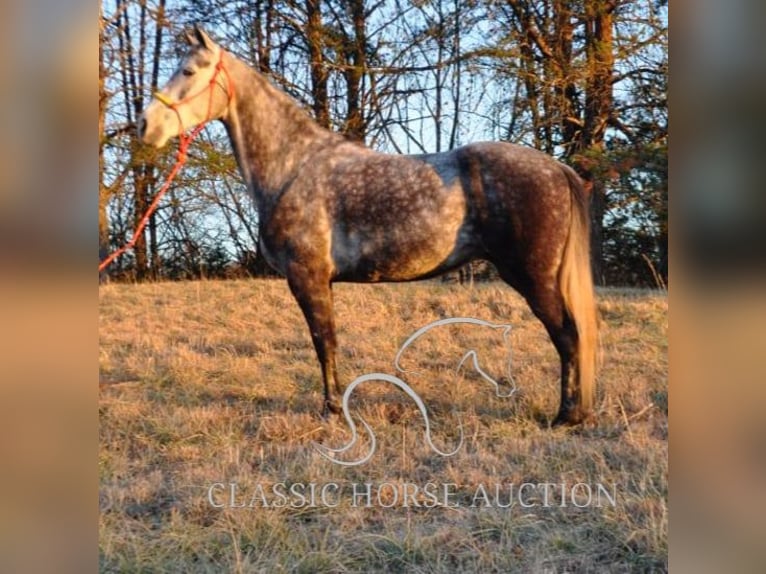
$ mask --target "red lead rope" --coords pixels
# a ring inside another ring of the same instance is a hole
[[[230,103],[234,95],[233,86],[228,71],[223,65],[223,50],[214,74],[209,83],[208,87],[201,91],[180,101],[167,104],[164,99],[159,100],[172,109],[177,115],[180,128],[179,139],[180,141],[175,163],[167,178],[138,224],[131,239],[124,245],[107,256],[99,265],[99,274],[118,257],[134,247],[138,238],[143,231],[151,216],[157,208],[161,199],[168,190],[173,180],[186,162],[188,149],[191,143],[207,124],[211,117],[213,93],[219,75],[222,70],[227,78],[226,87],[227,96]],[[198,125],[187,135],[185,134],[178,106],[187,102],[203,94],[205,91],[209,91],[208,108],[205,120]]]

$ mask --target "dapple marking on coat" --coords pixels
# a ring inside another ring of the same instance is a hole
[[[454,269],[477,257],[492,261],[504,281],[521,293],[546,329],[561,359],[561,397],[556,423],[578,424],[591,415],[593,408],[597,325],[589,256],[588,197],[576,172],[541,152],[511,143],[476,143],[438,154],[392,155],[376,152],[320,127],[293,100],[256,71],[214,42],[198,27],[186,35],[190,48],[160,95],[152,100],[138,123],[142,141],[161,148],[171,138],[200,123],[215,119],[224,122],[240,170],[259,212],[259,245],[270,265],[283,274],[306,319],[321,368],[324,387],[324,414],[338,411],[337,398],[343,391],[336,372],[336,344],[332,288],[333,282],[392,282],[429,278]]]

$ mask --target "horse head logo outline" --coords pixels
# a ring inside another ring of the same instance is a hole
[[[342,398],[342,413],[352,433],[351,440],[344,446],[333,448],[313,442],[314,446],[321,455],[332,462],[344,466],[357,466],[365,463],[371,459],[376,449],[377,443],[375,434],[367,422],[360,417],[370,442],[367,454],[356,460],[346,461],[335,457],[352,449],[359,439],[357,427],[350,413],[349,404],[350,397],[358,386],[368,381],[384,381],[394,385],[403,391],[415,402],[424,421],[425,430],[424,434],[426,442],[432,451],[443,457],[454,456],[461,448],[464,441],[462,422],[459,422],[460,441],[453,451],[443,451],[434,444],[431,434],[431,426],[427,409],[421,397],[400,377],[382,373],[369,373],[358,377],[347,387]],[[478,319],[466,317],[455,317],[433,321],[414,332],[400,347],[394,359],[394,367],[401,373],[415,374],[418,372],[405,370],[400,363],[405,350],[431,329],[450,324],[471,324],[502,330],[503,341],[508,347],[511,324],[498,324]],[[506,364],[508,379],[511,385],[511,390],[506,392],[501,391],[501,385],[481,368],[477,353],[473,348],[464,353],[455,370],[459,372],[470,358],[474,369],[482,378],[492,384],[498,397],[505,398],[512,396],[517,390],[511,371],[511,355],[509,350],[508,359]]]

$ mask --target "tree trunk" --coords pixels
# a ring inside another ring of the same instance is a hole
[[[310,62],[313,104],[312,104],[316,121],[323,127],[330,129],[330,120],[328,90],[328,73],[324,64],[322,19],[321,12],[321,0],[306,0],[307,21],[306,36],[308,45]]]
[[[575,75],[572,70],[572,62],[574,31],[574,24],[571,0],[556,0],[554,5],[555,15],[555,48],[558,78],[555,84],[555,91],[557,96],[559,121],[561,128],[563,141],[569,143],[570,147],[565,151],[564,157],[571,157],[572,149],[580,136],[582,124],[579,120],[579,101]]]
[[[612,80],[614,71],[613,36],[613,13],[615,6],[615,0],[590,0],[585,3],[585,29],[587,69],[583,142],[586,155],[594,165],[587,165],[580,171],[591,189],[591,253],[594,278],[599,285],[604,283],[603,264],[603,226],[606,203],[605,170],[599,167],[604,151],[605,132],[612,114],[613,104]]]
[[[366,134],[362,102],[362,83],[366,66],[366,20],[363,0],[352,0],[349,7],[353,21],[354,35],[347,48],[346,59],[349,65],[344,74],[347,87],[347,111],[344,132],[350,139],[363,142]]]
[[[254,31],[255,49],[258,68],[261,73],[268,74],[271,72],[271,35],[275,12],[273,0],[269,0],[265,2],[256,2],[255,11],[255,20],[252,25]]]
[[[148,206],[148,180],[141,166],[134,166],[134,208],[133,229],[136,229]],[[134,245],[135,265],[135,280],[142,281],[148,277],[148,266],[147,247],[145,231],[142,231],[137,237]]]
[[[152,68],[150,80],[150,85],[152,94],[158,90],[159,71],[162,54],[162,49],[166,0],[160,0],[158,6],[156,14],[155,27],[154,43],[152,55]],[[158,280],[161,273],[161,260],[159,255],[159,251],[157,235],[157,226],[156,211],[150,217],[148,224],[149,232],[149,251],[151,259],[151,275],[153,280]],[[157,179],[156,169],[153,163],[147,162],[146,167],[146,171],[148,182],[148,186],[154,191],[156,185]]]

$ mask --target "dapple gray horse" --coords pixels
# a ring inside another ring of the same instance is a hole
[[[216,119],[224,122],[243,178],[256,203],[259,216],[259,245],[267,261],[287,278],[288,284],[305,316],[322,370],[324,389],[324,413],[338,411],[337,395],[342,394],[335,363],[336,339],[331,286],[335,282],[396,282],[428,278],[450,271],[477,257],[492,261],[503,280],[521,293],[546,329],[561,359],[561,400],[556,423],[578,424],[591,414],[593,405],[597,327],[589,254],[588,197],[576,172],[539,151],[507,143],[476,143],[444,153],[406,156],[377,153],[317,125],[293,100],[256,71],[212,41],[205,32],[196,27],[187,37],[190,47],[174,74],[145,110],[137,130],[143,142],[159,147],[191,127]]]

